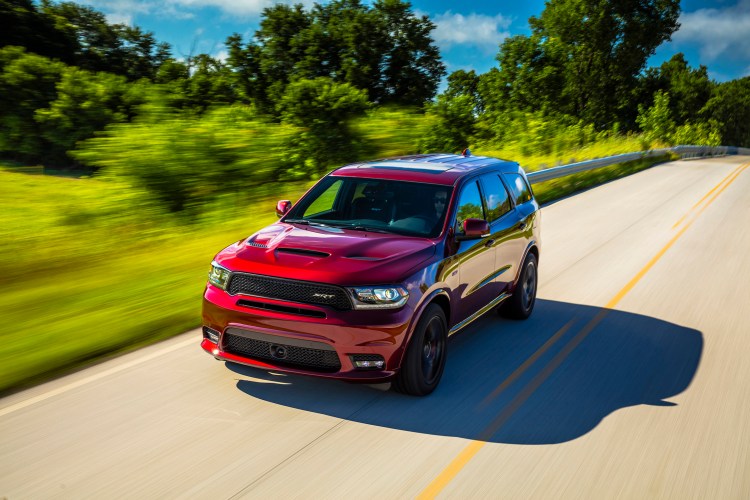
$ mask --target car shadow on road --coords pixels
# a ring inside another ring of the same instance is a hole
[[[590,432],[608,415],[619,409],[636,405],[675,406],[669,399],[684,391],[695,377],[703,347],[703,336],[699,331],[638,314],[538,299],[534,315],[527,321],[512,321],[490,314],[449,340],[447,366],[439,387],[432,395],[422,398],[400,395],[380,386],[358,385],[329,380],[273,373],[227,362],[232,371],[249,378],[238,380],[237,387],[249,396],[275,404],[371,425],[422,433],[515,444],[548,444],[566,442]]]

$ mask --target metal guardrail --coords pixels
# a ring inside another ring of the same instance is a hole
[[[527,173],[528,180],[533,184],[599,168],[641,159],[664,155],[671,152],[683,158],[693,158],[711,156],[740,155],[750,155],[750,148],[742,148],[731,146],[719,146],[715,147],[705,146],[681,145],[667,148],[623,154],[579,162]]]

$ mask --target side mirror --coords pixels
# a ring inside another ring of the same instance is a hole
[[[292,202],[288,200],[282,200],[277,202],[276,209],[276,213],[278,217],[282,217],[288,213],[292,207]]]
[[[463,221],[463,234],[459,234],[455,237],[459,241],[476,239],[488,236],[490,233],[490,228],[489,224],[486,220],[474,218],[469,218]]]

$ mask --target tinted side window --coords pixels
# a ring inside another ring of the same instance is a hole
[[[503,174],[508,182],[511,193],[517,205],[530,201],[532,197],[530,189],[521,175],[517,174]]]
[[[463,221],[469,218],[474,218],[485,219],[480,192],[476,181],[473,181],[464,186],[459,197],[458,208],[456,220],[457,224],[456,231],[463,232]]]
[[[506,189],[497,174],[487,174],[482,177],[481,181],[484,189],[488,215],[488,222],[492,222],[496,220],[506,213],[511,210],[511,205],[508,193]]]

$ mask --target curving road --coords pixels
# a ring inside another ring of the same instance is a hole
[[[423,496],[505,498],[750,498],[750,174],[750,156],[670,162],[544,207],[539,303],[530,321],[514,322],[489,315],[449,341],[449,360],[440,388],[429,398],[411,398],[387,391],[387,385],[363,386],[274,374],[217,362],[200,350],[198,330],[0,400],[0,498],[395,498]]]

